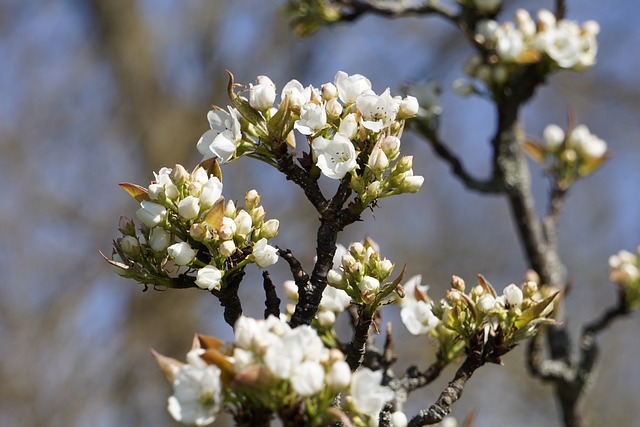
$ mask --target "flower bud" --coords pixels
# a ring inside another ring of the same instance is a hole
[[[167,248],[168,253],[170,257],[174,260],[175,264],[182,266],[187,265],[191,263],[195,257],[195,252],[187,242],[180,242],[172,245]]]
[[[424,182],[424,177],[418,175],[412,176],[406,176],[404,180],[402,180],[400,188],[402,192],[409,193],[415,193],[419,191]]]
[[[231,200],[229,200],[225,206],[223,212],[224,216],[230,218],[234,218],[236,215],[236,210],[235,203]]]
[[[396,136],[390,135],[381,140],[380,147],[382,150],[391,161],[395,160],[399,154],[400,148],[400,143],[401,145],[400,139]]]
[[[374,199],[379,197],[381,192],[381,185],[380,181],[375,181],[368,185],[365,193],[365,197],[374,198]]]
[[[402,120],[414,117],[417,115],[419,108],[419,104],[417,98],[412,96],[406,96],[400,103],[399,110],[396,117],[398,120]]]
[[[279,258],[277,249],[272,246],[267,244],[267,240],[263,238],[254,243],[252,255],[256,263],[260,268],[264,268],[276,263]]]
[[[379,275],[383,280],[387,278],[391,273],[393,271],[394,265],[391,261],[385,258],[385,259],[379,262],[377,268]]]
[[[342,106],[336,98],[332,99],[331,99],[326,103],[325,108],[326,113],[328,117],[335,118],[339,117],[342,113],[343,112],[343,108]]]
[[[375,174],[379,174],[383,172],[387,169],[389,165],[389,161],[386,155],[377,144],[373,149],[369,157],[367,164]]]
[[[234,254],[236,250],[236,246],[233,240],[226,240],[222,242],[221,242],[219,247],[219,251],[222,256],[226,258],[227,258]]]
[[[176,164],[170,174],[171,181],[177,186],[181,186],[187,182],[190,176],[190,175],[182,165]]]
[[[267,76],[258,76],[256,80],[257,85],[251,85],[249,91],[249,104],[257,110],[264,112],[272,107],[276,97],[275,85],[273,83]]]
[[[136,215],[139,220],[149,227],[154,227],[164,220],[166,216],[167,212],[165,208],[160,204],[148,201],[141,201],[141,208],[136,211]]]
[[[390,416],[391,426],[394,427],[407,427],[408,423],[408,421],[407,417],[404,413],[400,411],[395,411],[397,412],[393,412]]]
[[[480,311],[484,313],[487,313],[495,307],[496,301],[494,297],[489,294],[485,294],[477,301],[476,306],[479,310]]]
[[[178,204],[178,212],[181,217],[186,220],[190,220],[196,218],[198,215],[200,210],[199,199],[193,196],[188,196],[181,200]]]
[[[249,211],[256,207],[260,202],[260,196],[256,190],[252,189],[253,190],[248,191],[245,196],[245,201],[246,209]]]
[[[137,238],[133,236],[125,236],[120,239],[120,246],[122,250],[127,256],[132,257],[136,257],[140,252],[140,244]]]
[[[530,298],[535,295],[538,291],[538,283],[534,281],[531,280],[526,282],[523,285],[523,294],[525,298]]]
[[[149,237],[149,241],[148,243],[152,250],[159,253],[164,251],[169,245],[171,236],[169,232],[160,227],[154,227],[151,231]]]
[[[357,260],[361,260],[364,259],[366,253],[366,249],[362,243],[360,242],[353,242],[348,249],[350,254]]]
[[[403,156],[398,162],[395,167],[394,173],[395,172],[399,174],[412,170],[412,166],[413,156]]]
[[[224,217],[222,220],[222,224],[218,230],[219,237],[223,240],[228,240],[232,239],[237,229],[236,222],[235,224],[234,220],[228,217]]]
[[[278,233],[279,225],[279,221],[276,219],[271,219],[263,223],[260,232],[260,237],[269,239],[275,237]]]
[[[203,184],[199,182],[195,181],[193,181],[188,184],[187,189],[189,195],[193,196],[198,197],[201,195],[203,188]]]
[[[247,237],[250,233],[252,228],[252,220],[250,215],[244,210],[240,210],[233,221],[235,222],[236,226],[235,235],[239,236],[243,239]]]
[[[551,124],[544,128],[543,134],[544,148],[548,151],[554,153],[558,151],[564,142],[565,138],[565,134],[564,130],[557,125]]]
[[[211,291],[212,290],[220,290],[223,272],[214,266],[208,265],[198,270],[197,275],[195,282],[198,287]]]
[[[132,218],[124,216],[121,216],[119,220],[118,230],[125,236],[135,236],[136,232],[135,231],[135,224]]]
[[[510,285],[506,287],[503,291],[503,295],[507,304],[511,307],[519,307],[522,302],[523,298],[523,292],[519,287],[514,284],[510,284]]]
[[[337,88],[333,83],[329,82],[330,83],[326,83],[321,86],[321,93],[322,99],[326,100],[327,101],[337,98],[338,94],[338,92]]]
[[[338,133],[343,135],[350,140],[354,139],[357,133],[358,129],[358,125],[356,119],[356,113],[351,113],[344,117],[339,126]]]
[[[326,327],[327,328],[331,327],[335,324],[336,320],[336,316],[334,312],[329,310],[320,310],[317,314],[317,318],[318,322],[322,327]]]
[[[349,386],[351,382],[351,376],[352,374],[348,364],[344,360],[340,360],[333,363],[327,375],[326,380],[328,386],[333,393],[338,393],[338,392],[346,390]]]
[[[258,206],[252,210],[250,214],[252,219],[252,223],[254,224],[258,224],[262,222],[265,218],[266,214],[263,207],[262,206]]]
[[[380,282],[376,278],[369,276],[364,276],[358,286],[359,291],[360,289],[362,299],[365,303],[369,303],[373,301],[380,288]]]
[[[456,275],[453,275],[451,280],[451,284],[454,289],[456,289],[461,292],[464,292],[465,288],[465,281],[460,277]]]
[[[201,242],[211,240],[212,236],[211,232],[207,226],[203,223],[195,223],[191,225],[189,231],[189,235],[195,240]]]
[[[337,289],[345,290],[347,286],[347,282],[344,276],[340,270],[333,269],[328,272],[327,277],[327,282],[332,286]]]
[[[286,280],[283,284],[283,288],[285,297],[290,300],[293,301],[298,301],[299,296],[298,293],[298,288],[294,281],[292,280]]]

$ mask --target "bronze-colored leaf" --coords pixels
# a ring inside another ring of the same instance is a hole
[[[157,352],[153,349],[150,350],[152,354],[169,383],[172,383],[176,375],[185,364],[177,360],[163,355]]]
[[[195,335],[195,336],[201,348],[206,349],[204,350],[213,349],[218,350],[225,342],[216,337],[198,334]]]
[[[206,171],[208,175],[213,175],[219,179],[222,183],[222,175],[220,167],[216,157],[212,157],[201,162],[194,169],[194,173],[198,167],[202,167]]]
[[[546,163],[546,153],[542,147],[538,144],[530,140],[525,140],[523,144],[523,148],[524,152],[528,155],[535,161],[539,163]]]
[[[497,296],[496,292],[492,285],[485,279],[483,275],[479,274],[478,275],[478,284],[487,292],[493,297],[496,298]]]
[[[221,371],[221,380],[225,385],[229,385],[234,379],[234,375],[232,363],[228,359],[225,355],[214,349],[209,349],[199,356],[208,364],[217,366]]]
[[[224,201],[225,203],[224,197],[221,197],[208,211],[204,218],[204,222],[206,223],[215,229],[219,229],[222,224],[224,216]]]
[[[125,190],[132,197],[139,202],[150,200],[147,189],[141,186],[135,184],[129,183],[120,183],[119,186]]]

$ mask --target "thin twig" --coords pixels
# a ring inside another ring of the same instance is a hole
[[[279,307],[281,302],[277,295],[276,289],[272,281],[268,272],[264,270],[263,274],[263,285],[265,292],[266,299],[265,300],[265,308],[264,315],[265,319],[272,315],[279,318],[280,314],[280,310]]]

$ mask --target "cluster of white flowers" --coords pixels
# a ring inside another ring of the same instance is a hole
[[[547,287],[540,289],[536,281],[530,280],[519,287],[511,283],[499,296],[489,282],[481,276],[478,276],[478,285],[472,288],[469,293],[465,293],[465,282],[457,276],[453,276],[452,287],[438,304],[434,304],[426,295],[427,287],[420,285],[421,277],[416,275],[405,284],[406,295],[401,302],[401,318],[406,328],[414,335],[430,335],[438,340],[444,360],[450,361],[465,349],[473,346],[475,338],[480,334],[485,342],[498,334],[502,334],[501,338],[494,340],[500,345],[496,350],[498,356],[519,341],[530,336],[540,324],[553,322],[545,317],[552,313],[555,294]]]
[[[140,201],[141,206],[135,215],[144,225],[139,236],[131,219],[123,218],[120,229],[124,236],[116,240],[112,263],[119,274],[136,279],[144,283],[165,284],[152,281],[159,275],[166,275],[171,269],[170,259],[176,266],[187,266],[196,270],[195,284],[202,289],[219,290],[226,270],[241,263],[254,262],[261,268],[274,264],[278,259],[277,249],[266,242],[278,233],[279,221],[274,219],[266,221],[264,208],[259,205],[260,197],[255,190],[248,191],[245,198],[246,209],[237,208],[232,200],[225,204],[222,195],[222,183],[218,176],[210,175],[200,165],[190,174],[182,166],[177,165],[173,168],[162,168],[147,189],[130,184],[121,184],[125,189]],[[199,251],[209,252],[201,261],[196,257]]]
[[[612,255],[609,259],[610,274],[609,276],[610,280],[618,284],[623,291],[624,301],[628,309],[635,309],[640,307],[640,246],[637,247],[635,254],[626,250],[621,250],[617,255]]]
[[[314,328],[305,325],[293,329],[284,321],[272,316],[263,321],[241,316],[236,324],[234,342],[227,345],[212,337],[198,337],[194,342],[194,347],[187,356],[187,364],[155,353],[156,359],[173,386],[174,392],[169,399],[169,411],[176,420],[186,424],[207,425],[214,421],[223,404],[240,405],[245,401],[255,405],[259,403],[272,411],[306,402],[309,417],[331,420],[334,416],[317,412],[334,404],[338,395],[345,393],[343,410],[348,416],[377,423],[379,412],[395,396],[391,389],[382,385],[382,372],[362,368],[352,373],[341,350],[326,348]],[[402,418],[401,413],[396,413],[397,427],[403,427]]]
[[[381,258],[377,244],[370,239],[366,239],[364,243],[358,242],[352,243],[347,252],[341,258],[340,263],[334,263],[334,268],[328,272],[327,278],[329,285],[346,292],[354,302],[359,303],[369,304],[376,300],[382,295],[387,295],[390,288],[395,290],[395,283],[383,283],[392,273],[394,266],[392,262],[385,258]]]
[[[305,88],[298,80],[291,80],[281,89],[279,106],[274,106],[277,96],[275,84],[266,76],[259,76],[248,89],[249,99],[232,91],[230,97],[235,106],[210,111],[208,117],[211,128],[199,140],[197,147],[204,159],[216,157],[222,164],[247,153],[273,164],[276,156],[273,146],[286,141],[290,146],[295,147],[294,129],[309,140],[313,159],[322,174],[331,179],[339,180],[350,174],[355,178],[353,188],[368,202],[374,199],[401,193],[418,191],[423,182],[423,177],[413,175],[411,156],[399,160],[401,167],[393,167],[390,163],[399,159],[400,139],[405,119],[417,116],[420,107],[415,97],[392,97],[388,88],[379,95],[372,90],[371,82],[361,74],[349,75],[340,70],[333,81],[316,88],[310,85]],[[365,152],[366,169],[359,171],[358,157]]]
[[[551,11],[544,9],[538,10],[536,23],[528,11],[519,8],[515,15],[515,22],[505,22],[501,24],[494,20],[481,20],[476,25],[476,41],[482,44],[496,54],[483,59],[479,56],[472,57],[466,65],[464,71],[468,76],[479,79],[492,88],[502,86],[517,69],[519,64],[530,64],[548,60],[550,70],[557,68],[581,71],[594,65],[597,52],[597,36],[599,32],[599,25],[594,21],[587,21],[581,26],[574,21],[564,19],[558,20]],[[454,90],[461,95],[467,95],[477,91],[472,83],[463,79],[454,81]]]
[[[601,166],[608,157],[607,145],[605,141],[592,134],[585,125],[578,125],[566,132],[554,123],[544,128],[542,141],[538,143],[528,141],[525,146],[527,153],[535,160],[546,165],[548,169],[562,188],[566,188],[578,178],[589,175]]]

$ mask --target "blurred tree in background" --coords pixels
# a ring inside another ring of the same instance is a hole
[[[56,426],[174,425],[164,408],[168,389],[149,354],[150,346],[168,354],[183,354],[195,330],[225,338],[231,332],[221,321],[219,304],[188,291],[145,292],[114,276],[96,254],[114,236],[115,218],[131,209],[130,199],[115,186],[119,181],[146,182],[151,171],[172,163],[195,164],[194,144],[208,125],[205,117],[211,103],[225,105],[226,68],[233,70],[239,81],[251,81],[258,74],[268,74],[279,86],[294,77],[304,83],[329,81],[338,69],[369,76],[377,90],[423,80],[439,79],[445,91],[443,133],[475,174],[482,175],[490,157],[484,147],[491,134],[491,111],[483,100],[460,100],[448,90],[469,53],[454,30],[436,19],[366,17],[350,25],[332,27],[302,41],[294,36],[285,19],[276,14],[277,2],[250,0],[208,2],[192,0],[101,1],[2,0],[0,6],[0,173],[5,190],[0,216],[0,251],[0,424]],[[640,32],[634,20],[640,5],[572,2],[567,15],[574,20],[597,19],[602,27],[598,65],[586,74],[563,73],[553,77],[524,112],[526,130],[539,136],[547,122],[562,123],[568,106],[610,146],[614,156],[601,171],[571,191],[560,224],[560,250],[575,285],[564,308],[574,330],[602,310],[602,301],[613,301],[615,288],[607,282],[607,257],[622,248],[633,249],[640,238],[640,147],[635,136],[640,105],[638,73]],[[526,269],[504,200],[467,193],[423,142],[409,137],[416,171],[427,178],[422,193],[396,204],[382,202],[377,214],[343,234],[343,244],[360,239],[368,228],[397,262],[407,261],[410,274],[422,274],[434,295],[441,295],[452,273],[471,278],[480,270],[494,283],[506,284]],[[489,366],[476,373],[457,409],[459,415],[477,409],[476,426],[503,425],[545,426],[557,422],[550,389],[524,374],[523,354],[519,348],[506,358],[505,367]],[[635,404],[640,371],[634,357],[640,349],[636,323],[619,321],[600,341],[606,356],[587,402],[593,425],[634,425],[640,417],[640,409]],[[264,166],[240,160],[239,166],[225,170],[225,192],[240,199],[248,188],[256,188],[264,198],[265,209],[288,229],[278,239],[280,247],[295,247],[299,258],[312,258],[314,247],[301,247],[300,242],[312,241],[315,213],[297,200],[302,194],[278,191],[285,178]],[[400,350],[400,364],[429,362],[424,340],[400,337],[395,338],[407,346]],[[507,9],[549,7],[546,1],[510,1]],[[545,179],[534,175],[534,191],[541,196],[547,191]],[[433,401],[450,375],[446,374],[425,399]],[[272,272],[276,283],[289,277],[281,265]],[[261,300],[246,311],[260,314]],[[375,227],[393,222],[392,228]]]

